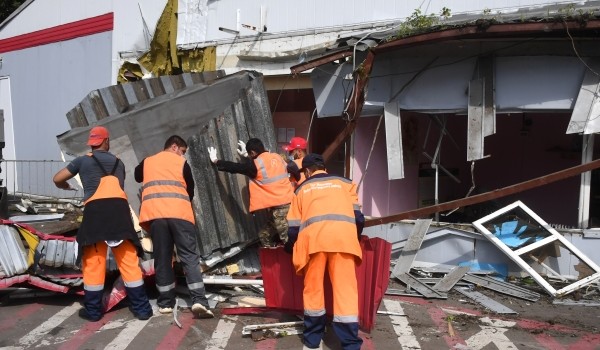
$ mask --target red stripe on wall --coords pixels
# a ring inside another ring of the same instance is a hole
[[[114,16],[112,12],[106,14],[41,30],[0,40],[0,53],[8,52],[67,40],[113,30],[113,22]]]

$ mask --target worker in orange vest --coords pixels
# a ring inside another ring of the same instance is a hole
[[[293,137],[290,141],[288,145],[283,146],[283,149],[288,152],[292,160],[288,162],[287,169],[288,173],[291,174],[289,178],[295,188],[297,188],[301,183],[305,181],[305,175],[299,170],[302,166],[302,159],[306,156],[307,152],[307,142],[304,138],[300,137]]]
[[[360,349],[363,340],[358,336],[358,322],[359,310],[357,281],[355,272],[356,266],[362,262],[362,255],[359,238],[364,226],[364,217],[360,209],[355,185],[348,179],[326,173],[323,156],[312,153],[303,158],[302,168],[307,180],[296,189],[287,218],[289,225],[287,251],[293,250],[293,263],[296,273],[304,276],[303,302],[304,306],[304,324],[303,339],[305,348],[319,348],[325,330],[326,316],[324,290],[324,276],[327,271],[331,281],[333,293],[333,330],[340,340],[343,349],[348,350]]]
[[[109,131],[101,125],[90,129],[87,145],[91,146],[92,152],[76,158],[54,175],[53,181],[58,188],[67,190],[72,188],[67,181],[79,173],[84,191],[84,209],[82,222],[77,234],[77,240],[79,247],[78,261],[82,262],[82,270],[84,286],[84,308],[79,311],[79,316],[90,321],[99,321],[103,315],[102,299],[106,272],[106,260],[108,247],[110,247],[122,277],[133,314],[140,320],[147,320],[154,314],[147,298],[138,257],[143,254],[140,241],[134,228],[127,197],[124,191],[125,168],[123,162],[110,152]]]
[[[175,305],[175,275],[173,269],[173,250],[177,247],[177,255],[183,267],[187,284],[192,300],[192,313],[199,318],[210,318],[214,317],[207,301],[200,264],[200,258],[197,252],[197,244],[195,219],[191,203],[193,198],[195,185],[192,175],[191,169],[184,156],[187,150],[187,143],[180,136],[174,135],[166,140],[163,151],[144,159],[135,169],[134,177],[137,182],[143,183],[140,214],[139,220],[141,225],[150,235],[153,243],[154,265],[156,273],[155,278],[159,296],[157,302],[160,314],[171,314]]]
[[[218,160],[216,147],[209,147],[208,152],[212,163],[216,165],[219,171],[247,175],[250,179],[249,187],[250,197],[249,210],[252,214],[262,209],[267,211],[268,220],[264,227],[258,233],[260,241],[263,247],[269,247],[277,245],[278,241],[284,245],[288,240],[287,233],[288,227],[286,218],[293,193],[293,189],[288,179],[288,174],[286,170],[286,164],[279,154],[270,152],[266,150],[261,140],[256,138],[252,138],[246,143],[239,141],[237,152],[244,160],[240,163]]]

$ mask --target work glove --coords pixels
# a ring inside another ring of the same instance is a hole
[[[248,158],[248,154],[246,148],[246,143],[240,140],[238,142],[238,149],[236,149],[237,153],[242,157]]]
[[[216,148],[211,146],[212,147],[208,147],[208,151],[209,157],[211,161],[211,162],[216,164],[218,160],[217,156],[217,152]]]

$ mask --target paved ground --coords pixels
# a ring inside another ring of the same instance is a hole
[[[90,323],[77,317],[81,298],[74,296],[56,296],[39,298],[17,299],[4,302],[0,308],[0,349],[236,349],[301,349],[301,339],[295,335],[274,339],[268,339],[256,342],[240,333],[245,325],[279,322],[296,321],[296,316],[272,312],[260,315],[223,315],[218,308],[216,319],[202,320],[193,319],[190,312],[180,312],[181,330],[173,324],[170,316],[156,316],[147,321],[140,321],[133,318],[127,307],[120,307],[110,311],[100,322]],[[600,349],[600,335],[597,328],[600,324],[600,307],[570,306],[555,306],[543,301],[532,303],[515,300],[502,300],[521,314],[517,316],[504,317],[488,314],[478,306],[466,303],[457,296],[441,301],[429,301],[418,298],[386,296],[380,309],[406,315],[402,316],[378,315],[374,329],[370,334],[361,333],[364,340],[363,349],[503,349]],[[340,349],[333,332],[327,332],[324,343],[324,349]]]

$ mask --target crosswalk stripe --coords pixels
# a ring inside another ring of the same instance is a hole
[[[391,322],[395,331],[402,349],[421,349],[420,345],[417,339],[414,334],[412,329],[408,322],[406,317],[402,316],[390,315]],[[405,313],[399,301],[387,299],[383,300],[386,310],[388,311],[401,314],[405,314]]]
[[[206,350],[220,350],[225,348],[236,325],[238,318],[237,316],[222,316],[218,323],[214,332],[212,333],[210,341],[207,344]]]
[[[33,344],[40,340],[51,330],[59,325],[76,312],[81,306],[77,303],[73,303],[73,304],[62,309],[57,313],[44,322],[36,328],[24,336],[19,340],[18,344],[23,346],[28,347]]]
[[[153,318],[146,320],[142,320],[134,319],[134,320],[125,322],[125,326],[123,330],[118,334],[116,338],[105,347],[106,350],[123,350],[127,348],[127,347],[140,332],[149,322]],[[108,329],[115,329],[115,324],[119,324],[119,321],[113,321],[108,323],[99,330],[102,331]],[[154,313],[156,313],[158,308],[155,300],[149,300]]]

